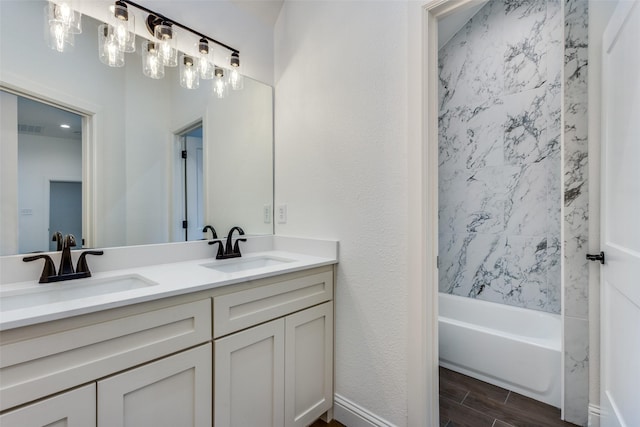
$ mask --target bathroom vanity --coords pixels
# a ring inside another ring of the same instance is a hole
[[[77,298],[72,292],[61,299],[40,300],[29,306],[30,282],[3,284],[0,294],[2,302],[0,344],[0,424],[4,426],[47,425],[65,421],[67,426],[188,426],[263,426],[306,426],[332,408],[333,384],[333,318],[334,266],[337,261],[337,242],[324,242],[325,250],[315,251],[299,241],[269,235],[248,244],[260,251],[248,251],[241,259],[218,261],[207,258],[100,271],[84,284],[90,295],[96,285],[98,294]],[[206,242],[189,242],[192,256],[206,251]],[[109,284],[127,283],[124,289],[115,292],[103,293]],[[112,248],[102,257],[130,257]],[[292,241],[303,253],[281,249]],[[121,248],[125,251],[139,251],[143,248]]]

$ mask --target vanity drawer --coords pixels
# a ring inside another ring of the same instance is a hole
[[[326,271],[254,288],[214,297],[214,338],[220,337],[306,308],[333,299],[333,270]]]
[[[211,299],[204,300],[173,306],[50,334],[27,339],[0,346],[0,410],[4,410],[102,377],[210,340],[211,336]]]

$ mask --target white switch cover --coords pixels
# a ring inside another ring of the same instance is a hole
[[[272,208],[270,204],[266,204],[263,208],[263,213],[264,223],[267,224],[271,223],[271,214]]]
[[[277,211],[277,215],[278,223],[281,224],[286,224],[287,222],[287,206],[288,205],[284,204],[283,205],[279,205]]]

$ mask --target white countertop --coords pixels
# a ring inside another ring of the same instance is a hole
[[[88,281],[100,282],[122,277],[135,276],[154,283],[150,286],[86,297],[74,298],[29,307],[5,310],[0,304],[0,330],[6,330],[98,311],[190,293],[273,276],[338,263],[337,242],[269,236],[264,236],[249,244],[242,257],[229,260],[215,260],[215,250],[203,248],[206,242],[189,242],[194,249],[195,256],[210,252],[212,256],[167,263],[159,253],[166,250],[162,245],[146,247],[106,249],[104,256],[88,258],[89,265],[100,263],[95,261],[103,257],[126,258],[134,253],[146,259],[139,262],[144,265],[137,267],[129,265],[124,268],[94,269],[91,278],[44,284],[38,284],[39,273],[34,280],[6,283],[0,286],[0,295],[30,292],[47,286],[47,290],[78,284],[78,288]],[[203,265],[217,265],[267,257],[286,261],[286,262],[234,272],[223,272]],[[17,268],[22,266],[14,260],[8,260],[3,266]],[[150,261],[155,255],[161,261],[155,265]],[[42,262],[37,262],[38,267],[42,268]],[[169,248],[175,251],[175,245]]]

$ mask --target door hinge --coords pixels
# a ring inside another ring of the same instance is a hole
[[[182,221],[182,227],[183,229],[187,229],[188,227],[188,222],[189,221],[186,220]]]
[[[187,159],[187,152],[186,150],[182,150],[181,153],[181,158],[183,159]]]

